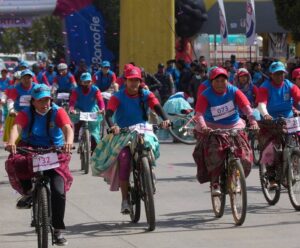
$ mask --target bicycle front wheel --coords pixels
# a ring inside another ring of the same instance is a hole
[[[83,133],[83,143],[82,150],[83,154],[82,158],[83,158],[81,162],[82,162],[82,167],[84,171],[85,174],[87,174],[89,173],[89,169],[90,155],[91,154],[90,147],[90,134],[88,129],[85,129]]]
[[[260,156],[259,143],[256,135],[253,135],[251,138],[251,146],[253,154],[253,161],[255,165],[258,165],[260,158]]]
[[[129,199],[132,207],[130,216],[131,220],[133,223],[137,223],[140,219],[141,201],[140,193],[139,192],[139,188],[136,176],[132,174],[135,172],[132,172],[130,180],[129,195]]]
[[[141,178],[143,190],[143,200],[144,200],[146,216],[148,225],[148,230],[152,232],[155,228],[156,223],[155,222],[155,215],[154,196],[154,192],[153,185],[150,168],[149,162],[147,157],[142,157],[141,162],[142,163]]]
[[[211,197],[212,205],[214,213],[217,218],[221,218],[223,216],[224,212],[225,205],[226,199],[226,191],[223,190],[222,186],[221,187],[221,194],[219,195],[213,195],[211,190]],[[221,181],[220,183],[218,184],[223,185]],[[211,188],[212,190],[212,186],[211,184]]]
[[[300,151],[298,150],[292,150],[288,166],[287,178],[288,184],[288,192],[291,203],[295,209],[295,210],[299,211],[300,209]]]
[[[241,160],[234,160],[229,166],[229,168],[227,180],[227,187],[230,198],[230,200],[232,212],[234,219],[236,225],[242,225],[244,222],[246,216],[247,204],[247,197],[246,184],[244,172],[242,165],[240,161]]]
[[[43,186],[38,189],[36,197],[37,204],[36,205],[35,211],[37,211],[37,213],[35,213],[36,219],[36,228],[38,239],[38,248],[48,248],[48,237],[50,224],[49,211],[49,205],[47,194],[47,190],[45,186]]]
[[[196,144],[197,141],[195,137],[194,136],[194,131],[195,123],[192,119],[190,122],[190,119],[185,117],[180,116],[176,116],[172,122],[172,126],[169,127],[169,131],[174,138],[176,140],[182,142],[182,143],[191,145]]]

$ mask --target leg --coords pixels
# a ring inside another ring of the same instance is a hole
[[[118,157],[119,166],[120,170],[119,175],[120,185],[122,197],[122,207],[121,211],[122,213],[126,213],[130,211],[128,203],[128,191],[129,183],[130,169],[131,155],[129,147],[126,147],[122,149]]]

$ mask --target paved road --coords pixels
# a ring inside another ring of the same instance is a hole
[[[154,232],[146,232],[145,216],[143,210],[140,224],[131,224],[128,217],[120,215],[120,192],[109,192],[108,187],[100,178],[84,175],[79,170],[79,159],[77,153],[73,156],[71,167],[75,180],[72,188],[68,195],[65,221],[67,226],[66,236],[69,242],[69,247],[78,247],[94,248],[105,247],[109,248],[154,247],[160,248],[169,247],[175,248],[190,247],[253,247],[257,248],[280,247],[300,247],[300,213],[294,211],[289,202],[287,192],[283,193],[279,203],[275,206],[268,206],[264,199],[259,186],[258,175],[258,169],[254,167],[247,181],[248,195],[248,211],[245,223],[242,227],[235,227],[228,204],[227,203],[225,215],[220,219],[215,218],[211,209],[210,195],[207,184],[201,185],[195,180],[196,169],[191,156],[193,147],[185,145],[169,143],[161,145],[161,156],[158,162],[159,166],[156,170],[157,181],[156,207],[157,227]],[[0,248],[36,247],[36,237],[33,229],[29,227],[30,211],[14,209],[18,195],[11,190],[4,168],[6,153],[1,149],[0,154],[0,161],[2,165],[0,169]]]

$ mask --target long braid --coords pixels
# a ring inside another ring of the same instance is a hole
[[[146,108],[145,103],[143,98],[144,98],[143,88],[141,87],[140,86],[138,92],[140,100],[140,105],[142,109],[143,113],[143,119],[144,121],[148,121],[148,117]]]

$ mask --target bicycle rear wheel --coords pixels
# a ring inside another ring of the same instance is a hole
[[[154,195],[153,184],[151,175],[149,162],[147,157],[142,157],[141,162],[141,179],[143,190],[143,197],[145,208],[146,215],[148,226],[148,230],[152,232],[155,228],[156,223],[155,222],[155,212],[154,199]]]
[[[280,183],[278,183],[278,187],[275,189],[270,189],[270,184],[267,173],[266,167],[264,164],[260,163],[259,164],[259,173],[261,186],[263,194],[265,198],[269,205],[274,205],[279,201],[280,195],[280,191],[281,187]]]
[[[37,212],[35,213],[36,219],[36,228],[38,239],[38,248],[48,248],[48,237],[50,224],[48,199],[47,194],[47,190],[45,186],[41,186],[37,191],[36,200],[37,202],[35,210]]]
[[[242,225],[244,222],[246,216],[247,204],[247,197],[246,184],[244,172],[242,165],[240,161],[241,160],[235,160],[229,165],[229,169],[227,179],[227,187],[230,199],[231,206],[232,212],[234,219],[236,225]]]
[[[141,198],[139,193],[138,186],[137,178],[133,174],[135,172],[132,172],[132,175],[134,176],[131,176],[129,192],[129,200],[132,207],[131,213],[130,216],[131,220],[133,223],[137,223],[140,219],[141,203]]]
[[[295,209],[295,210],[299,211],[300,209],[300,151],[298,150],[293,150],[291,153],[290,159],[290,163],[288,165],[287,179],[288,183],[288,192],[291,203]]]
[[[182,143],[191,145],[196,144],[197,141],[195,137],[194,136],[194,132],[195,122],[192,120],[191,122],[189,118],[181,116],[176,116],[175,116],[173,121],[172,119],[172,126],[169,127],[169,131],[174,138],[176,140],[182,142]]]

